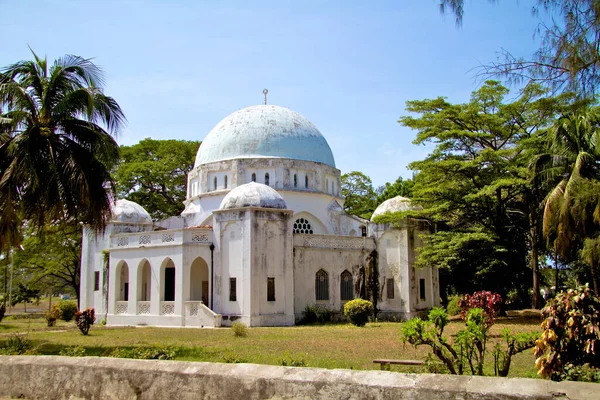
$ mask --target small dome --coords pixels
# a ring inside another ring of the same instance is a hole
[[[111,222],[117,222],[135,224],[153,224],[152,220],[147,211],[143,207],[136,203],[125,199],[121,199],[116,201],[112,208],[112,215]]]
[[[388,213],[409,211],[414,210],[419,210],[423,209],[419,206],[413,206],[410,199],[400,196],[395,197],[385,201],[377,207],[371,217],[371,222],[377,216]]]
[[[243,158],[283,158],[316,162],[335,167],[335,163],[332,152],[326,140],[316,127],[305,117],[294,111],[283,107],[272,105],[259,105],[245,108],[231,114],[218,123],[205,138],[198,150],[194,167],[205,164],[220,161]]]
[[[221,203],[220,210],[247,207],[256,207],[282,209],[286,209],[287,207],[286,203],[278,192],[272,188],[266,185],[254,182],[251,182],[232,189],[224,198]]]

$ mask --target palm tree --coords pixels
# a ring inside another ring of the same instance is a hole
[[[124,114],[114,99],[105,95],[102,90],[103,72],[88,59],[70,55],[62,57],[49,66],[46,58],[42,59],[32,51],[34,60],[18,62],[0,70],[0,250],[17,245],[19,240],[20,219],[35,227],[42,228],[45,224],[57,221],[83,222],[98,230],[102,230],[110,210],[111,195],[114,189],[109,171],[119,159],[119,148],[113,137],[125,122]]]
[[[600,158],[600,108],[591,109],[587,109],[562,116],[551,130],[550,143],[551,154],[539,155],[535,162],[538,174],[554,185],[543,203],[543,235],[561,260],[572,261],[581,256],[589,265],[595,290],[598,294],[599,284],[596,270],[598,262],[597,239],[600,228],[600,193],[598,189],[600,176],[599,166]]]

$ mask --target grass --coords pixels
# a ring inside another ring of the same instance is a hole
[[[108,327],[94,324],[88,336],[81,335],[73,322],[57,321],[56,327],[48,328],[45,320],[40,318],[18,319],[9,317],[0,323],[0,340],[4,340],[12,334],[29,332],[28,336],[35,348],[34,354],[57,355],[66,347],[81,346],[85,349],[85,354],[91,356],[106,356],[117,348],[150,347],[177,347],[176,360],[218,362],[244,362],[277,365],[303,365],[311,367],[357,369],[363,370],[378,369],[378,365],[371,363],[375,359],[424,359],[430,350],[425,346],[414,347],[400,341],[400,323],[384,322],[369,323],[362,329],[349,324],[332,324],[328,325],[262,328],[248,328],[248,337],[235,337],[230,328],[209,329],[138,327]],[[514,332],[540,332],[539,319],[515,318],[500,318],[490,331],[492,339],[487,348],[492,349],[503,328],[508,327]],[[536,377],[532,349],[514,356],[509,376]],[[451,322],[444,332],[452,336],[465,325],[459,320]],[[422,368],[394,366],[393,370],[408,372],[423,372]],[[488,356],[486,375],[493,375],[492,354]]]

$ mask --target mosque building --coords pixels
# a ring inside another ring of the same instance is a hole
[[[430,230],[425,222],[407,219],[398,224],[379,224],[344,213],[340,176],[332,152],[325,138],[313,124],[297,112],[274,105],[258,105],[239,110],[219,122],[205,138],[198,150],[194,167],[188,176],[187,197],[183,213],[155,223],[141,206],[128,200],[117,200],[113,208],[112,217],[104,234],[98,235],[84,227],[81,263],[81,308],[95,308],[97,316],[106,316],[107,325],[132,325],[218,327],[239,320],[250,326],[283,326],[296,324],[306,306],[326,308],[339,315],[347,301],[359,297],[375,300],[379,318],[407,319],[440,304],[439,274],[436,268],[413,268],[417,248],[422,244],[420,234]],[[372,216],[411,209],[409,199],[397,197],[381,203]]]

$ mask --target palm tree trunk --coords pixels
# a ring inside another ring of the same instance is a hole
[[[534,244],[531,251],[531,259],[533,275],[533,290],[532,307],[535,309],[541,309],[541,304],[540,287],[539,289],[540,282],[538,252],[537,246]]]
[[[594,263],[590,266],[591,277],[592,276],[593,289],[596,294],[600,293],[599,290],[599,284],[597,270],[597,265],[598,264]]]

